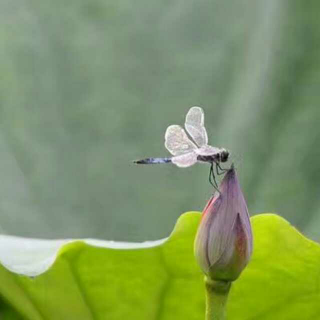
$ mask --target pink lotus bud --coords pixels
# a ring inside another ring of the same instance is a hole
[[[195,241],[195,258],[205,274],[213,280],[232,281],[238,278],[240,274],[249,262],[252,252],[252,233],[250,220],[246,203],[233,167],[225,175],[220,186],[220,192],[211,197],[203,212]]]

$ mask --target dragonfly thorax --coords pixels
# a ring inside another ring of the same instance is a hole
[[[211,163],[220,162],[224,162],[228,161],[229,155],[229,151],[225,150],[226,149],[221,149],[220,152],[215,153],[210,155],[199,155],[197,156],[197,160],[201,162],[207,162]]]

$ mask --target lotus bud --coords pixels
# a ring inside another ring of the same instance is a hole
[[[201,268],[208,278],[217,281],[233,281],[237,279],[250,260],[252,252],[252,232],[250,220],[246,203],[238,181],[235,169],[232,167],[225,175],[220,186],[220,191],[211,197],[203,212],[195,241],[195,256],[197,261]]]

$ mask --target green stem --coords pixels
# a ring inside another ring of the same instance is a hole
[[[225,320],[226,308],[226,303],[231,286],[231,282],[221,281],[215,281],[210,279],[206,277],[205,279],[206,295],[206,320]]]

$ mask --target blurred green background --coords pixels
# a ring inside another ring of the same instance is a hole
[[[2,233],[46,238],[69,237],[93,237],[107,239],[137,241],[167,237],[180,213],[191,210],[202,210],[212,191],[208,181],[208,165],[198,165],[183,170],[172,166],[134,166],[131,160],[151,156],[168,156],[163,144],[165,129],[172,124],[183,124],[186,112],[193,105],[203,106],[206,116],[205,120],[210,144],[231,150],[251,214],[266,212],[277,212],[314,239],[320,240],[319,160],[320,118],[320,1],[260,1],[190,1],[71,0],[67,1],[3,0],[0,4],[1,23],[0,34],[0,124],[0,225]]]

